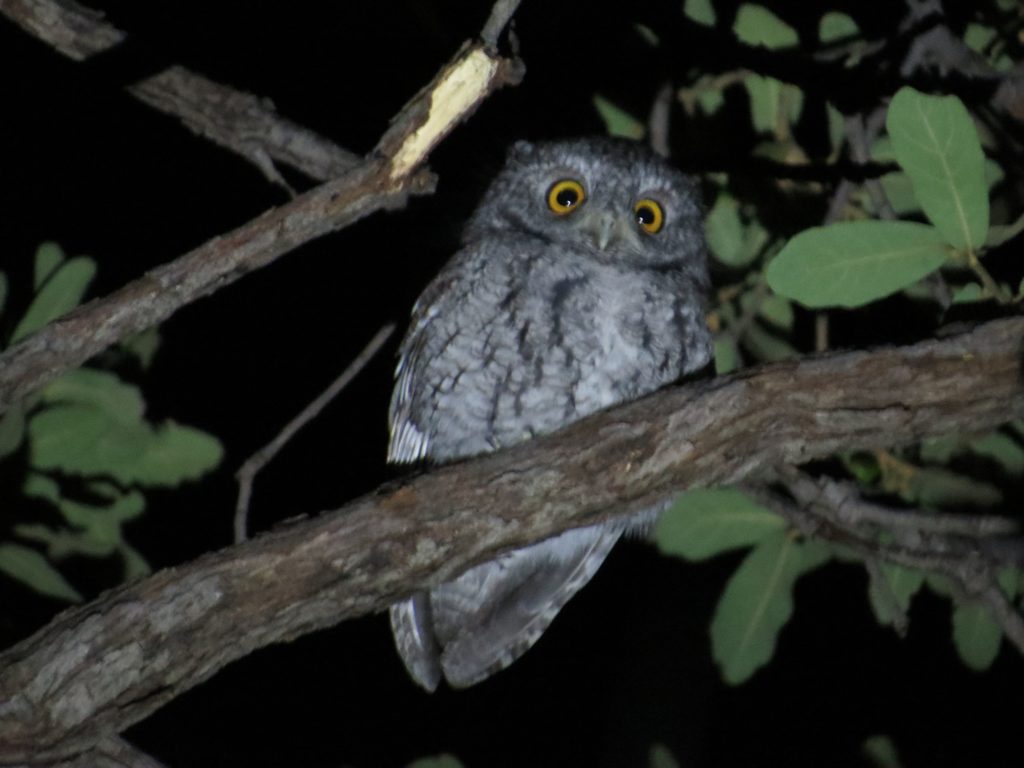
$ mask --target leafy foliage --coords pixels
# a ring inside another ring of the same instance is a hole
[[[832,324],[844,310],[858,309],[862,329],[879,299],[898,302],[939,327],[963,308],[992,313],[1023,300],[1021,269],[1008,281],[989,272],[988,257],[1024,232],[1019,185],[1008,184],[1005,147],[984,116],[954,95],[898,87],[875,120],[828,102],[810,101],[799,83],[777,80],[774,73],[742,70],[712,75],[698,73],[678,90],[679,101],[693,119],[715,120],[728,99],[746,98],[755,154],[784,166],[808,166],[816,155],[826,164],[876,162],[867,177],[828,184],[782,181],[776,186],[787,212],[802,200],[819,200],[820,218],[785,232],[764,197],[758,199],[726,173],[714,174],[710,183],[707,240],[721,283],[709,320],[716,331],[715,366],[718,374],[829,348]],[[862,562],[866,556],[829,542],[805,539],[773,513],[735,489],[706,489],[686,492],[658,523],[654,537],[661,552],[697,562],[738,548],[750,548],[723,590],[711,627],[713,653],[727,682],[740,683],[770,660],[780,632],[793,610],[792,589],[798,578],[831,560]],[[1006,488],[1024,476],[1024,430],[1013,426],[985,434],[957,434],[886,452],[836,456],[838,469],[859,492],[924,515],[923,524],[943,510],[965,516],[994,512],[1020,521],[1019,513],[1006,507]],[[974,669],[988,669],[999,650],[1003,632],[987,606],[928,571],[882,560],[868,562],[870,607],[879,623],[904,634],[913,598],[926,586],[952,600],[952,640],[964,663]],[[730,20],[714,2],[687,1],[683,12],[693,23],[707,27],[728,24],[742,45],[785,52],[801,45],[801,32],[763,5],[741,3]],[[817,38],[830,58],[849,68],[863,66],[874,44],[851,15],[825,10],[817,26]],[[998,72],[1013,66],[1002,33],[990,20],[1009,10],[1001,5],[999,13],[982,13],[964,29],[964,42]],[[878,765],[899,765],[890,741],[881,736],[864,749]],[[998,578],[1004,594],[1019,607],[1020,572],[1006,567]],[[893,543],[887,530],[865,527],[865,534],[883,552]],[[824,133],[803,146],[809,123]]]
[[[82,368],[63,375],[27,401],[13,406],[0,419],[0,460],[26,463],[22,502],[33,500],[57,512],[62,525],[31,521],[15,523],[10,531],[17,539],[44,547],[45,554],[25,543],[0,542],[0,571],[43,594],[69,601],[79,601],[81,597],[56,567],[67,557],[120,558],[125,580],[148,574],[146,559],[123,538],[123,524],[145,513],[145,488],[172,487],[204,475],[219,464],[223,452],[219,440],[197,429],[167,421],[156,425],[145,419],[145,401],[141,391],[109,370]],[[74,308],[83,299],[97,267],[89,257],[66,258],[58,245],[45,242],[37,251],[34,266],[35,296],[12,333],[11,344]],[[148,366],[159,344],[155,329],[132,339],[123,351]]]

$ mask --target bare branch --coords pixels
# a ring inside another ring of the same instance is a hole
[[[299,430],[318,415],[363,369],[395,331],[395,324],[387,324],[379,330],[367,345],[336,379],[281,430],[270,442],[248,458],[236,473],[239,489],[234,520],[234,539],[236,543],[247,540],[247,522],[252,486],[255,477]]]
[[[334,178],[355,165],[361,159],[321,136],[278,115],[269,101],[211,81],[180,66],[173,66],[128,88],[129,92],[155,109],[177,117],[192,131],[245,158],[257,166],[269,180],[291,190],[275,166],[275,162],[284,163],[321,182]],[[125,33],[103,20],[103,15],[69,0],[0,0],[0,12],[27,31],[72,59],[81,61],[121,43],[126,37]]]
[[[0,762],[58,759],[90,748],[100,739],[125,729],[230,662],[258,649],[379,609],[429,584],[447,580],[469,566],[566,529],[661,504],[684,488],[736,482],[776,467],[832,454],[838,448],[863,449],[908,443],[959,428],[984,429],[1024,415],[1021,356],[1024,318],[995,321],[959,336],[907,346],[788,362],[662,391],[650,397],[582,420],[555,434],[470,461],[447,466],[359,498],[339,510],[303,521],[114,590],[92,603],[66,611],[43,630],[0,656]]]
[[[326,181],[341,175],[356,165],[362,159],[314,132],[278,115],[269,101],[248,93],[238,91],[207,79],[180,66],[173,66],[128,88],[129,92],[157,110],[176,116],[193,132],[243,156],[258,167],[269,180],[288,188],[273,163],[284,163],[317,181]]]
[[[376,211],[403,206],[408,195],[433,191],[433,176],[420,168],[433,148],[497,88],[520,81],[522,64],[495,56],[481,44],[467,44],[398,115],[371,154],[339,178],[315,188],[278,208],[272,209],[234,231],[218,237],[99,300],[92,301],[37,331],[0,355],[0,411],[119,340],[161,322],[183,306],[217,290],[312,239],[344,227]]]
[[[481,32],[480,39],[487,46],[493,50],[497,49],[497,42],[502,32],[508,24],[522,0],[498,0],[494,4],[487,20]]]
[[[125,33],[103,20],[103,13],[82,6],[73,0],[0,0],[0,12],[17,24],[30,34],[46,42],[70,59],[82,61],[124,41]]]
[[[878,569],[878,562],[883,561],[944,576],[952,581],[961,599],[981,601],[1019,652],[1024,654],[1024,618],[1003,592],[996,579],[996,572],[1010,560],[1020,557],[1020,538],[1010,540],[1015,546],[1006,551],[987,545],[987,539],[1019,532],[1016,521],[989,516],[959,516],[888,508],[861,499],[854,488],[823,478],[814,479],[790,467],[780,469],[780,478],[795,502],[762,487],[750,486],[748,491],[809,536],[824,538],[842,544],[862,557],[872,578],[883,587],[882,597],[891,597],[887,582]],[[893,597],[891,607],[897,619],[896,629],[901,635],[905,630],[906,617]],[[878,536],[879,531],[891,535],[893,543],[884,543]],[[964,425],[973,431],[974,425]]]

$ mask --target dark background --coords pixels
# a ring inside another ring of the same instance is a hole
[[[468,767],[564,765],[643,766],[652,743],[665,743],[683,766],[861,766],[863,740],[879,732],[893,737],[906,766],[1019,766],[1019,735],[1001,722],[1019,707],[1023,661],[1007,646],[989,673],[975,674],[960,665],[949,640],[948,604],[928,594],[916,598],[908,639],[877,627],[868,609],[864,569],[834,564],[799,583],[795,619],[784,631],[773,663],[737,689],[721,684],[710,656],[707,629],[717,596],[740,556],[694,565],[660,557],[647,545],[631,542],[617,548],[592,584],[568,606],[539,644],[510,670],[470,690],[426,695],[412,685],[394,652],[385,616],[368,617],[258,652],[231,666],[126,733],[130,741],[173,766],[401,766],[419,756],[452,751]],[[43,239],[95,257],[101,266],[91,295],[100,296],[287,198],[253,167],[130,97],[121,87],[176,61],[217,81],[273,99],[280,113],[359,153],[370,149],[390,118],[484,22],[487,2],[395,0],[389,3],[169,2],[93,2],[129,35],[129,44],[82,64],[67,60],[0,19],[0,264],[11,278],[11,300],[2,331],[6,336],[30,299],[32,253]],[[144,387],[151,417],[196,425],[222,438],[227,454],[219,471],[202,482],[149,495],[149,510],[126,534],[155,567],[171,566],[230,543],[235,468],[335,377],[384,322],[404,322],[419,291],[455,249],[459,227],[511,141],[602,132],[591,98],[599,92],[643,117],[660,83],[695,68],[714,72],[758,63],[721,37],[680,22],[677,3],[590,3],[526,0],[515,22],[528,75],[520,87],[497,93],[430,158],[441,180],[437,194],[314,242],[180,312],[161,328],[163,345],[151,370],[121,372]],[[386,412],[396,340],[257,480],[251,527],[263,531],[284,518],[331,509],[397,474],[385,466]],[[697,172],[728,170],[749,195],[777,206],[783,232],[821,221],[826,199],[795,201],[779,195],[774,170],[748,158],[754,142],[741,88],[715,122],[674,115],[673,148],[677,163]],[[0,578],[0,641],[6,646],[43,625],[61,606]],[[852,81],[829,70],[801,73],[810,115],[826,95],[851,104],[876,102],[894,89],[892,80]],[[892,341],[893,324],[875,325],[855,314],[836,323],[837,346]],[[64,571],[89,597],[115,583],[117,566],[73,561]],[[894,28],[902,8],[865,13],[846,3],[862,25],[880,35]],[[804,32],[814,24],[796,1],[771,5]],[[648,47],[632,27],[642,19],[662,35],[670,54]]]

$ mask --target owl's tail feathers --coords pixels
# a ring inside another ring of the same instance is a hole
[[[419,593],[404,601],[390,606],[390,619],[396,647],[410,675],[414,681],[429,692],[433,692],[441,680],[440,649],[434,636],[430,600],[428,593]]]
[[[446,678],[453,687],[467,687],[483,680],[511,664],[537,641],[567,601],[592,578],[622,533],[622,526],[602,525],[568,531],[547,541],[508,553],[497,560],[472,568],[457,579],[434,589],[430,600],[436,635],[443,648],[439,662]]]

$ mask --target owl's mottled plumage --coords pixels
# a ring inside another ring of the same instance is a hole
[[[464,230],[463,247],[419,297],[401,348],[390,412],[389,461],[450,460],[491,451],[556,429],[600,409],[642,396],[708,363],[712,350],[702,306],[708,282],[699,200],[694,183],[641,145],[604,138],[537,144],[517,143]],[[459,577],[392,607],[391,620],[397,646],[414,680],[432,691],[443,676],[454,686],[468,686],[507,666],[535,642],[567,600],[591,578],[623,531],[644,521],[634,520],[576,529],[470,569]],[[555,185],[565,180],[579,184],[582,192],[573,205],[561,208]],[[659,231],[646,232],[637,216],[651,224],[651,201],[665,212]]]

